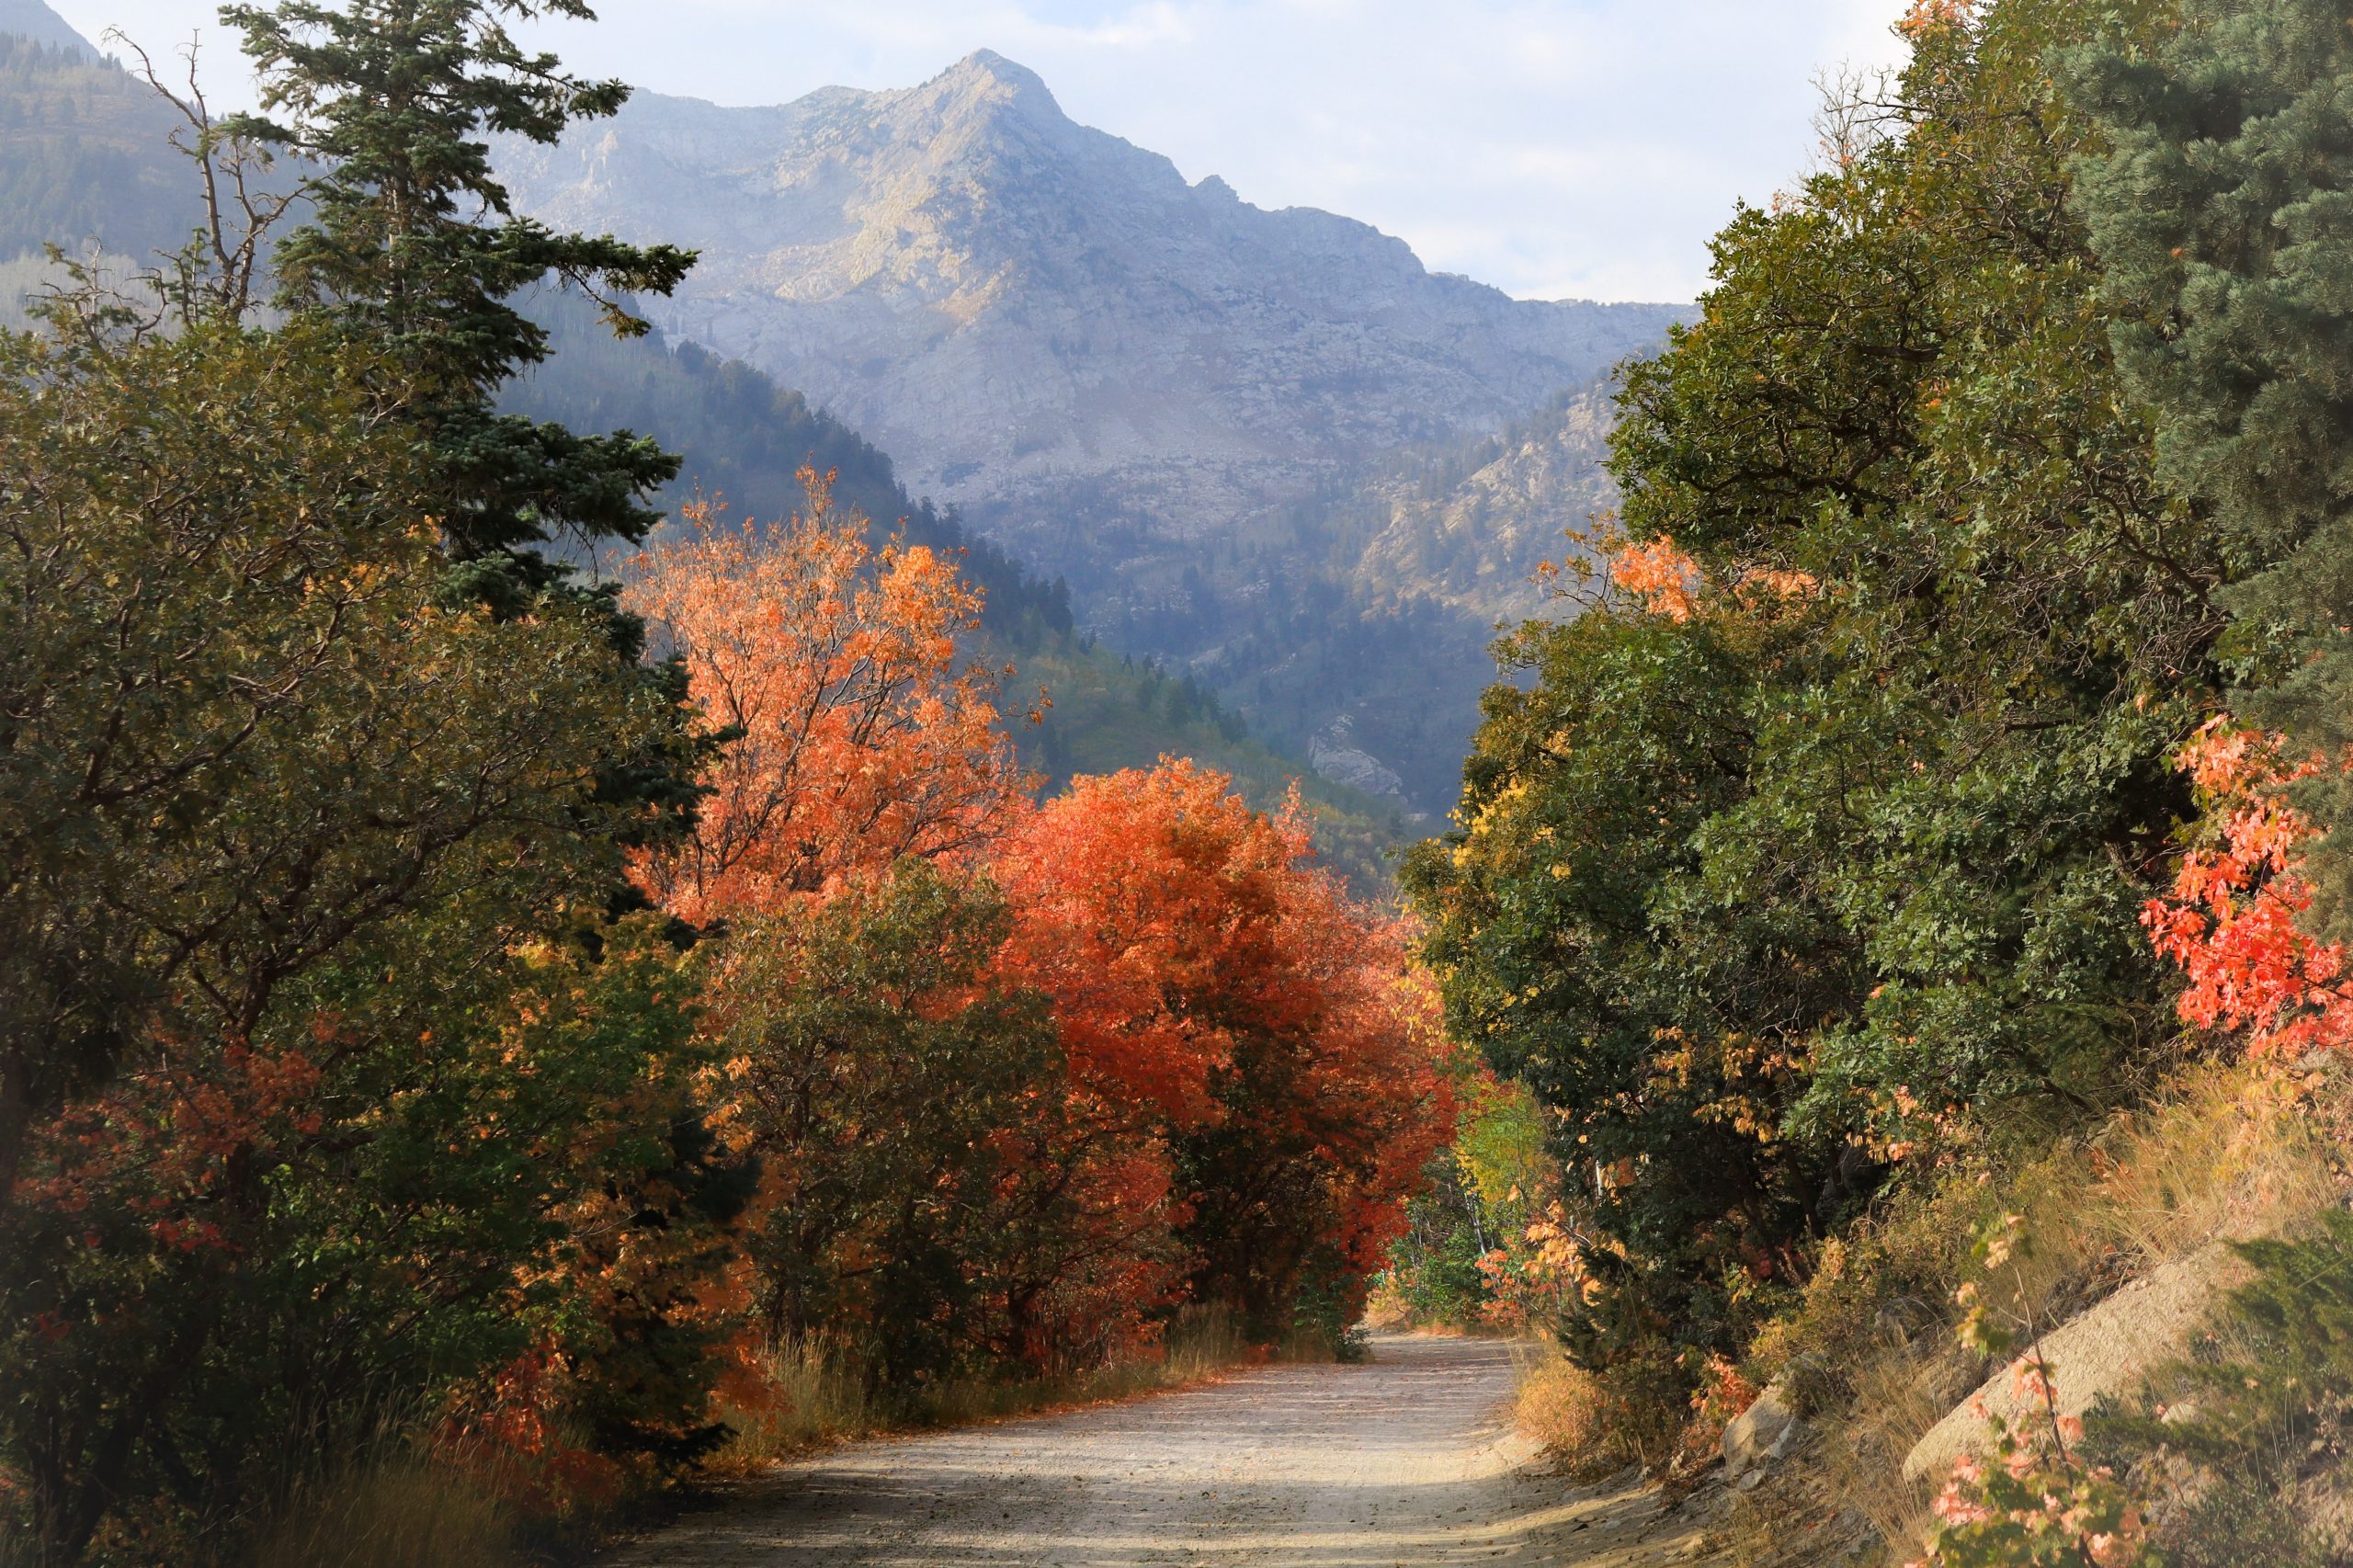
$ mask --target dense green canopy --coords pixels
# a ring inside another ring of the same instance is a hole
[[[1557,1145],[1592,1226],[1590,1316],[1570,1337],[1592,1359],[1662,1336],[1683,1357],[1738,1346],[1830,1229],[1909,1151],[2086,1116],[2128,1096],[2172,1031],[2169,982],[2138,926],[2190,802],[2171,754],[2221,699],[2217,595],[2237,569],[2223,532],[2159,483],[2148,419],[2128,395],[2109,347],[2120,317],[2071,202],[2074,161],[2104,144],[2051,75],[2051,51],[2116,28],[2155,39],[2163,7],[2013,0],[1914,23],[1915,60],[1879,106],[1847,106],[1861,134],[1793,193],[1738,215],[1715,243],[1717,285],[1664,357],[1629,369],[1614,460],[1636,566],[1569,625],[1528,627],[1504,645],[1533,685],[1496,690],[1466,776],[1461,829],[1409,870],[1455,1025],[1559,1109]]]

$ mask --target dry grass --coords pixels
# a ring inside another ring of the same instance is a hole
[[[1159,1372],[1161,1386],[1176,1387],[1203,1381],[1252,1359],[1255,1353],[1232,1316],[1222,1312],[1203,1311],[1182,1317],[1165,1340]]]
[[[2186,1079],[2176,1096],[2136,1120],[2121,1122],[2101,1149],[2092,1221],[2101,1236],[2154,1263],[2187,1256],[2215,1239],[2243,1240],[2280,1232],[2336,1201],[2341,1190],[2336,1132],[2353,1108],[2353,1084],[2239,1070]]]
[[[1581,1476],[1601,1473],[1612,1467],[1607,1457],[1613,1446],[1604,1418],[1598,1381],[1550,1346],[1536,1346],[1517,1355],[1518,1376],[1513,1409],[1516,1426],[1572,1473]]]
[[[1516,1354],[1519,1378],[1514,1403],[1515,1424],[1571,1477],[1581,1480],[1598,1479],[1632,1463],[1662,1468],[1670,1460],[1682,1436],[1682,1402],[1667,1392],[1672,1386],[1664,1368],[1633,1364],[1597,1375],[1574,1365],[1556,1346],[1530,1343]]]
[[[762,1411],[730,1410],[723,1415],[738,1433],[715,1461],[722,1468],[756,1468],[840,1442],[888,1431],[964,1426],[1062,1407],[1124,1398],[1195,1384],[1237,1365],[1263,1359],[1332,1359],[1328,1346],[1315,1353],[1303,1344],[1280,1346],[1271,1354],[1248,1345],[1228,1315],[1202,1311],[1181,1316],[1153,1356],[1065,1377],[1014,1381],[972,1379],[935,1386],[909,1404],[892,1406],[872,1397],[852,1357],[836,1345],[818,1339],[792,1341],[771,1349],[764,1360],[771,1396]]]
[[[2322,1084],[2242,1067],[2186,1073],[2158,1104],[2018,1167],[1970,1169],[1864,1225],[1830,1248],[1799,1310],[1758,1339],[1750,1372],[1757,1381],[1784,1374],[1802,1408],[1827,1415],[1819,1452],[1825,1492],[1867,1518],[1884,1541],[1917,1541],[1928,1522],[1929,1488],[1902,1479],[1901,1463],[1917,1439],[1991,1370],[1953,1338],[1952,1290],[1972,1278],[1995,1312],[2021,1329],[2049,1328],[2133,1276],[2196,1252],[2216,1239],[2242,1239],[2288,1230],[2338,1199],[2343,1189],[2335,1131],[2353,1111],[2353,1083]],[[1970,1257],[1973,1233],[2005,1214],[2018,1214],[2030,1244],[1989,1278]]]
[[[1061,1378],[1009,1382],[977,1381],[947,1385],[932,1392],[913,1413],[910,1425],[954,1426],[1014,1416],[1063,1406],[1099,1403],[1177,1388],[1206,1380],[1238,1364],[1287,1357],[1288,1342],[1270,1355],[1248,1344],[1229,1316],[1218,1311],[1187,1312],[1174,1324],[1155,1355]],[[1328,1353],[1306,1358],[1331,1359]]]
[[[728,1407],[720,1414],[736,1434],[718,1459],[722,1468],[755,1467],[870,1433],[882,1425],[859,1370],[837,1345],[821,1336],[793,1337],[770,1346],[762,1356],[761,1369],[766,1384],[759,1408]]]
[[[1912,1541],[1921,1539],[1931,1522],[1932,1487],[1904,1479],[1902,1463],[1913,1447],[1975,1383],[1972,1365],[1939,1324],[1910,1342],[1891,1331],[1856,1357],[1849,1413],[1824,1433],[1818,1451],[1830,1494],[1863,1517],[1882,1541]]]
[[[253,1568],[516,1568],[523,1560],[514,1548],[510,1520],[493,1497],[451,1472],[411,1461],[395,1460],[299,1490],[274,1526],[264,1532],[252,1561]]]
[[[1328,1364],[1345,1359],[1327,1335],[1319,1328],[1302,1325],[1294,1328],[1267,1351],[1267,1359],[1276,1364],[1286,1365]],[[1356,1356],[1361,1359],[1361,1344]]]

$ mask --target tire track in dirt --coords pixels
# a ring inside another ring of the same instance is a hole
[[[1632,1486],[1574,1487],[1544,1472],[1502,1416],[1515,1380],[1512,1347],[1492,1341],[1383,1336],[1368,1365],[1257,1368],[1182,1392],[958,1431],[857,1445],[782,1468],[710,1509],[600,1560],[606,1568],[1395,1568],[1492,1562],[1637,1568],[1686,1560],[1698,1545],[1695,1526],[1662,1513],[1654,1495]]]

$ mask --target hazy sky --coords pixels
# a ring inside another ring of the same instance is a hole
[[[1902,0],[601,0],[601,22],[549,28],[545,40],[577,67],[660,91],[736,104],[779,103],[821,85],[911,86],[977,48],[992,48],[1040,72],[1072,117],[1170,156],[1189,179],[1216,173],[1258,206],[1314,205],[1360,219],[1407,240],[1432,268],[1465,273],[1524,297],[1686,300],[1705,285],[1707,240],[1740,198],[1761,203],[1812,155],[1813,77],[1824,67],[1892,62],[1900,51],[1889,30]],[[217,97],[243,91],[242,62],[211,21],[212,0],[51,0],[86,36],[116,24],[153,49],[207,25]]]

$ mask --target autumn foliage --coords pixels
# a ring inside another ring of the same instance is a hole
[[[692,256],[509,221],[480,136],[487,124],[548,142],[626,95],[516,51],[504,28],[547,6],[455,3],[230,7],[264,76],[261,114],[189,145],[217,195],[275,147],[307,182],[281,233],[198,241],[127,293],[71,262],[40,330],[0,334],[0,1558],[208,1568],[265,1557],[283,1525],[341,1528],[316,1500],[404,1475],[442,1481],[551,1551],[585,1514],[687,1476],[779,1400],[773,1351],[817,1347],[863,1382],[868,1409],[920,1413],[941,1389],[1031,1380],[1148,1358],[1187,1304],[1241,1306],[1264,1340],[1308,1324],[1335,1335],[1448,1117],[1396,934],[1311,864],[1303,818],[1251,811],[1219,777],[1175,762],[1038,804],[997,711],[1001,672],[968,659],[982,597],[948,553],[880,541],[808,472],[802,509],[766,528],[697,504],[610,588],[574,571],[572,551],[644,544],[678,460],[633,433],[584,435],[503,410],[501,386],[548,355],[549,335],[507,302],[551,272],[603,298],[668,290]],[[279,290],[264,325],[244,262],[267,250]]]
[[[1611,585],[1637,600],[1649,612],[1679,623],[1689,620],[1699,606],[1699,570],[1694,561],[1664,534],[1648,542],[1628,544],[1611,558],[1608,573]]]
[[[724,744],[700,779],[706,791],[694,835],[684,846],[640,854],[635,869],[659,903],[690,921],[774,906],[790,894],[813,892],[854,871],[875,872],[901,856],[958,856],[987,841],[1024,784],[997,722],[991,672],[958,665],[955,639],[976,626],[981,599],[950,562],[926,547],[870,546],[865,518],[835,514],[829,477],[802,470],[807,506],[780,527],[729,526],[715,503],[689,505],[679,536],[642,554],[625,601],[651,622],[683,665],[704,735]]]
[[[1401,931],[1350,902],[1338,881],[1311,868],[1308,828],[1296,801],[1273,817],[1248,809],[1222,776],[1179,760],[1154,769],[1086,779],[1020,823],[1002,851],[997,872],[1021,912],[1007,953],[1008,971],[1052,998],[1077,1085],[1169,1151],[1191,1210],[1184,1228],[1197,1291],[1237,1308],[1263,1329],[1273,1329],[1304,1281],[1321,1273],[1353,1304],[1404,1223],[1403,1203],[1453,1119],[1431,999],[1409,985]]]
[[[1,1528],[29,1530],[55,1560],[227,1562],[286,1482],[282,1434],[320,1456],[358,1454],[397,1397],[407,1454],[535,1518],[569,1519],[689,1471],[775,1394],[762,1352],[786,1339],[838,1349],[882,1410],[918,1408],[942,1386],[1071,1374],[1153,1355],[1165,1324],[1190,1302],[1238,1308],[1266,1341],[1309,1323],[1336,1335],[1449,1118],[1427,1010],[1403,988],[1398,935],[1313,864],[1302,813],[1252,811],[1220,776],[1176,761],[1034,801],[995,709],[997,679],[959,653],[979,600],[949,558],[868,541],[814,476],[803,512],[767,533],[701,509],[642,560],[627,591],[676,675],[665,687],[614,647],[597,608],[551,597],[512,618],[449,599],[425,494],[316,342],[196,333],[132,348],[51,347],[1,336],[0,426],[25,436],[11,478],[40,499],[5,519],[31,575],[0,639],[33,704],[0,773],[8,903],[0,1031]],[[699,758],[698,822],[623,786]],[[189,409],[193,383],[236,394]]]
[[[2201,729],[2178,759],[2207,803],[2210,841],[2184,853],[2168,896],[2150,901],[2143,915],[2157,949],[2180,966],[2187,979],[2177,1005],[2182,1018],[2202,1028],[2242,1032],[2250,1055],[2295,1056],[2320,1046],[2344,1043],[2353,1027],[2353,993],[2346,986],[2343,946],[2320,941],[2299,927],[2313,896],[2302,873],[2302,849],[2315,834],[2312,824],[2287,799],[2288,787],[2320,771],[2318,760],[2290,763],[2275,737],[2239,727],[2221,715]]]
[[[286,1472],[290,1454],[350,1455],[393,1396],[434,1419],[536,1356],[570,1392],[560,1449],[617,1480],[657,1474],[711,1440],[710,1335],[694,1317],[740,1177],[703,1136],[688,979],[654,920],[601,915],[622,883],[618,838],[650,825],[597,782],[659,756],[669,727],[655,693],[583,608],[554,598],[505,619],[446,594],[447,560],[405,454],[372,424],[331,338],[203,330],[138,345],[0,339],[0,437],[19,505],[0,517],[14,567],[0,654],[20,704],[0,774],[0,866],[8,889],[0,990],[0,1450],[7,1520],[50,1561],[222,1561]]]
[[[950,562],[922,550],[868,550],[866,518],[833,510],[824,480],[807,474],[808,506],[772,535],[694,508],[681,538],[643,555],[628,595],[682,664],[692,723],[714,749],[692,841],[636,857],[639,883],[670,915],[727,929],[705,963],[706,1028],[722,1058],[730,1131],[765,1171],[753,1229],[760,1332],[785,1340],[846,1338],[880,1389],[907,1391],[976,1370],[1071,1371],[1141,1351],[1168,1312],[1191,1300],[1233,1308],[1263,1337],[1283,1336],[1302,1311],[1350,1316],[1450,1118],[1431,1003],[1404,984],[1402,936],[1312,864],[1309,822],[1296,799],[1273,816],[1249,808],[1224,777],[1183,761],[1074,783],[1059,798],[1035,804],[996,722],[995,676],[958,662],[979,600]]]

